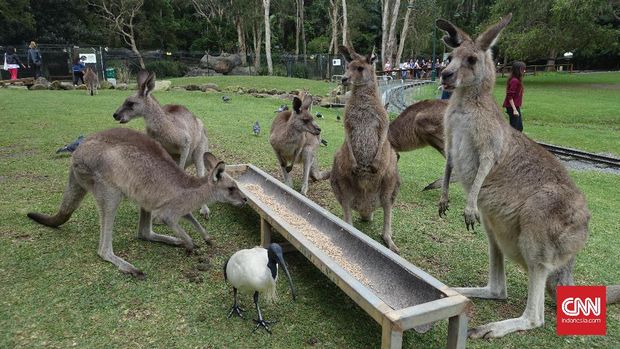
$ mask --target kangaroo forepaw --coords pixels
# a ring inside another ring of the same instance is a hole
[[[138,280],[146,280],[146,274],[140,270],[138,269],[134,269],[136,270],[131,270],[124,273],[128,274]]]

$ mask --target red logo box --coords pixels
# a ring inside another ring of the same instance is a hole
[[[557,335],[606,335],[606,286],[558,286],[556,290],[557,331]]]

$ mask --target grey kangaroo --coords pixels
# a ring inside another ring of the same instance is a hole
[[[428,99],[416,102],[408,107],[395,119],[389,124],[388,138],[389,142],[397,153],[412,151],[427,146],[431,146],[445,157],[444,146],[444,131],[443,122],[444,114],[448,104],[447,100]],[[427,190],[441,188],[441,178],[427,185],[423,190]]]
[[[342,205],[344,220],[352,225],[352,209],[359,211],[363,220],[372,220],[374,210],[380,205],[384,210],[383,240],[392,251],[398,253],[399,249],[393,241],[391,225],[393,204],[400,187],[400,179],[397,167],[397,158],[396,153],[388,141],[388,132],[389,124],[387,112],[380,100],[374,67],[375,53],[365,56],[360,55],[350,48],[341,45],[339,49],[348,64],[346,72],[342,79],[343,84],[352,86],[352,94],[346,104],[344,114],[345,139],[343,144],[335,154],[331,174],[331,185],[338,202]]]
[[[83,78],[86,85],[88,94],[92,96],[99,93],[98,92],[99,84],[99,80],[97,74],[92,68],[88,67],[86,67],[85,72]]]
[[[165,149],[177,162],[180,168],[184,169],[193,163],[196,167],[197,176],[202,177],[205,173],[205,164],[203,158],[203,154],[208,151],[208,141],[207,134],[202,121],[190,112],[186,107],[179,105],[161,105],[151,94],[155,86],[155,74],[142,70],[137,75],[138,90],[135,94],[127,98],[112,116],[121,123],[126,123],[136,117],[142,116],[145,120],[147,135],[160,142]],[[207,219],[209,214],[208,206],[204,205],[200,211]]]
[[[456,171],[467,196],[464,218],[467,229],[473,229],[476,222],[482,222],[489,244],[489,283],[483,287],[455,288],[459,292],[469,297],[505,300],[507,296],[504,255],[518,264],[528,273],[528,295],[526,309],[520,317],[491,323],[471,329],[468,335],[473,338],[501,337],[512,332],[535,328],[544,325],[544,302],[545,286],[553,294],[557,285],[570,285],[574,284],[572,272],[576,255],[585,246],[590,215],[584,197],[560,162],[551,154],[521,133],[516,131],[505,122],[492,95],[492,89],[495,84],[495,68],[490,49],[504,27],[511,21],[511,13],[473,40],[459,28],[444,20],[437,20],[437,26],[448,34],[442,38],[446,45],[452,47],[451,62],[442,72],[443,87],[454,91],[449,103],[444,122],[447,159],[438,214],[444,216],[448,207],[448,192],[452,168]],[[607,302],[617,302],[620,297],[620,286],[609,286],[607,290]]]
[[[206,203],[223,202],[239,206],[244,204],[246,200],[234,181],[225,171],[225,164],[219,161],[210,153],[203,154],[208,167],[208,177],[194,177],[185,173],[158,142],[139,132],[130,129],[118,128],[93,134],[87,138],[73,154],[69,174],[69,178],[58,213],[52,216],[38,213],[28,213],[28,217],[46,226],[57,227],[66,222],[78,207],[87,192],[92,192],[100,214],[100,237],[98,253],[102,258],[114,264],[123,272],[139,278],[145,278],[144,273],[126,261],[114,254],[112,245],[113,225],[118,206],[125,195],[140,206],[138,238],[183,247],[191,254],[195,244],[179,223],[180,217],[188,220],[202,235],[207,242],[211,239],[203,227],[194,219],[191,212]],[[151,214],[157,214],[174,232],[177,237],[156,234],[152,231]]]
[[[312,103],[312,97],[306,94],[303,101],[297,97],[293,97],[293,111],[281,111],[273,121],[270,132],[270,141],[281,167],[285,183],[292,188],[292,180],[290,174],[294,164],[301,162],[303,163],[303,180],[301,191],[303,195],[307,195],[309,176],[314,180],[326,179],[330,172],[320,173],[317,169],[316,151],[319,146],[320,140],[319,136],[321,129],[315,121],[309,110]]]

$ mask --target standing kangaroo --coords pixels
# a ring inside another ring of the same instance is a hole
[[[312,103],[312,96],[306,95],[303,101],[297,97],[293,97],[293,110],[280,112],[273,121],[270,132],[270,142],[278,159],[285,182],[288,186],[292,187],[292,179],[290,173],[295,163],[303,163],[303,181],[301,192],[303,195],[307,195],[309,176],[314,180],[325,179],[328,173],[319,173],[317,169],[316,151],[320,143],[319,135],[321,130],[310,113],[309,109]]]
[[[177,221],[182,217],[189,221],[202,235],[207,242],[211,239],[203,227],[194,219],[191,212],[206,203],[221,202],[241,206],[247,201],[232,178],[225,173],[225,164],[219,161],[210,153],[203,154],[210,173],[205,177],[194,177],[187,174],[179,167],[160,144],[142,133],[129,129],[118,128],[96,133],[86,138],[77,150],[73,153],[68,182],[59,211],[56,215],[50,216],[38,213],[28,213],[28,217],[46,226],[57,227],[66,222],[78,207],[87,192],[92,192],[100,214],[100,238],[98,253],[102,258],[114,264],[123,272],[144,279],[144,273],[126,261],[114,254],[112,245],[113,225],[117,209],[124,195],[136,202],[140,207],[138,238],[184,247],[190,254],[194,248],[194,242]],[[151,213],[158,215],[173,230],[177,237],[156,234],[152,230]]]
[[[208,151],[208,144],[207,133],[203,126],[203,122],[190,112],[186,107],[179,105],[161,105],[151,94],[155,86],[155,74],[142,70],[137,75],[138,91],[132,96],[128,97],[112,116],[121,123],[126,123],[136,117],[142,116],[145,120],[147,135],[158,141],[177,162],[179,167],[184,169],[193,163],[196,167],[197,176],[202,177],[205,173],[205,164],[202,155]],[[204,205],[199,211],[208,219],[209,211],[208,206]]]
[[[397,153],[411,151],[427,146],[431,146],[439,152],[445,157],[444,146],[444,129],[443,122],[444,114],[448,104],[447,100],[428,99],[417,102],[408,107],[395,119],[389,124],[388,138],[389,142]],[[441,187],[442,182],[441,178],[426,186],[423,190],[436,189]]]
[[[508,257],[524,268],[528,275],[528,296],[526,308],[520,317],[486,324],[470,330],[468,335],[473,338],[501,337],[512,332],[535,328],[544,325],[544,300],[545,286],[553,294],[557,285],[573,285],[572,271],[576,255],[585,245],[588,232],[589,213],[584,196],[575,185],[562,165],[556,158],[536,143],[512,128],[504,121],[492,95],[492,89],[495,84],[495,69],[490,49],[502,30],[511,20],[511,13],[473,40],[464,32],[448,21],[438,19],[437,26],[449,34],[442,38],[446,45],[452,47],[451,62],[442,72],[444,88],[455,91],[450,99],[444,122],[447,159],[438,214],[443,217],[448,207],[449,180],[453,167],[467,195],[467,205],[464,211],[465,227],[473,229],[476,222],[481,220],[489,241],[489,281],[485,287],[456,288],[463,296],[501,300],[507,297],[504,256]],[[620,297],[620,286],[607,287],[607,302],[616,302]]]
[[[97,74],[92,68],[88,67],[86,67],[83,78],[86,85],[88,94],[89,94],[94,97],[94,94],[98,94],[99,80]]]
[[[392,207],[400,186],[400,178],[398,173],[396,153],[388,141],[388,133],[389,123],[387,113],[380,100],[373,63],[377,58],[372,54],[365,57],[344,46],[339,46],[340,51],[348,64],[345,74],[342,79],[343,85],[352,85],[351,96],[345,106],[344,116],[345,136],[344,143],[335,154],[331,174],[331,186],[338,201],[343,208],[344,220],[352,225],[352,209],[359,211],[363,220],[371,220],[373,212],[380,204],[384,211],[383,240],[393,252],[399,253],[399,248],[393,243],[391,229]]]

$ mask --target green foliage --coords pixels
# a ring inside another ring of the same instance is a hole
[[[30,6],[30,0],[0,0],[0,43],[7,44],[15,44],[24,43],[34,38],[34,34],[36,33],[36,24]]]
[[[147,70],[155,72],[157,77],[180,77],[185,75],[189,70],[186,64],[177,61],[163,60],[158,60],[154,61],[149,61],[145,63]]]
[[[308,53],[323,52],[327,52],[329,48],[329,44],[330,38],[326,36],[319,36],[312,39],[312,40],[307,43],[307,51]]]
[[[311,74],[310,67],[302,63],[292,64],[292,77],[299,78],[307,79],[309,78]]]

